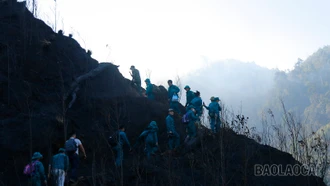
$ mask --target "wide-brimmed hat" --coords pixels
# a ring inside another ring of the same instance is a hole
[[[32,160],[34,160],[42,158],[44,156],[39,152],[35,152],[32,157]]]

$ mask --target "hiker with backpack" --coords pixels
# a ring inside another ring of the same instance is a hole
[[[153,91],[153,87],[154,89],[153,84],[151,84],[150,80],[148,77],[145,81],[146,85],[146,93],[145,93],[148,99],[152,100],[156,99],[155,98]]]
[[[184,88],[186,91],[186,105],[185,103],[186,111],[190,110],[188,108],[188,107],[191,102],[193,99],[194,97],[195,99],[195,95],[193,91],[192,92],[190,88],[187,84]]]
[[[177,132],[175,126],[174,118],[173,117],[174,113],[173,109],[169,109],[169,113],[167,117],[166,118],[166,123],[168,138],[169,151],[172,152],[172,150],[176,151],[180,144],[180,136]]]
[[[168,91],[168,100],[170,104],[170,108],[171,108],[176,112],[179,114],[181,114],[181,112],[179,108],[179,98],[178,94],[180,91],[180,90],[175,84],[174,86],[172,80],[168,80],[168,86],[169,84]]]
[[[142,92],[141,84],[141,80],[139,70],[136,69],[134,65],[133,64],[130,68],[131,71],[130,74],[132,77],[132,83],[137,86],[139,94],[143,93]]]
[[[40,161],[43,157],[41,153],[39,152],[35,152],[32,157],[32,161],[27,165],[25,166],[24,170],[24,174],[30,177],[31,185],[34,186],[38,186],[47,185],[47,178],[46,178],[43,164]]]
[[[80,140],[76,138],[76,133],[72,131],[70,139],[65,142],[65,149],[68,156],[71,167],[70,172],[70,181],[72,182],[76,182],[77,180],[77,170],[79,167],[79,147],[82,152],[85,160],[87,158],[84,147],[83,146]]]
[[[185,139],[184,143],[186,144],[190,141],[194,139],[197,135],[197,131],[195,123],[198,121],[199,117],[197,116],[196,111],[193,105],[188,106],[189,109],[188,112],[182,117],[185,118],[187,117],[188,122],[187,125],[187,137]]]
[[[52,174],[52,176],[54,185],[57,186],[64,186],[65,181],[65,177],[69,168],[69,159],[67,155],[65,154],[65,150],[64,148],[60,148],[58,151],[58,154],[54,155],[50,164],[49,165],[48,178],[50,178]]]
[[[157,152],[158,148],[158,135],[157,137],[158,128],[157,124],[155,121],[151,121],[147,128],[142,132],[138,138],[136,143],[134,146],[134,148],[138,146],[143,139],[145,143],[145,148],[144,150],[148,159],[150,159],[150,156],[155,154]]]
[[[125,132],[125,126],[121,125],[120,127],[119,125],[118,131],[116,131],[111,137],[110,135],[109,142],[110,144],[113,148],[116,153],[116,157],[115,164],[116,167],[120,167],[122,165],[123,157],[123,145],[126,143],[129,147],[131,152],[132,150],[132,149],[129,141]]]

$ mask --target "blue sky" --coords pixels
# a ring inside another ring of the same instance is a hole
[[[146,77],[145,73],[149,68],[152,72],[151,77],[154,83],[166,82],[165,80],[178,74],[182,75],[202,67],[205,57],[212,61],[230,59],[235,59],[247,62],[254,62],[259,65],[270,68],[288,69],[292,68],[298,57],[304,59],[320,48],[330,43],[330,24],[329,20],[330,14],[330,0],[317,0],[313,1],[307,0],[217,0],[168,0],[164,1],[148,0],[123,0],[119,1],[109,0],[57,0],[58,20],[57,27],[64,30],[66,34],[73,33],[73,37],[85,48],[93,50],[93,57],[100,61],[110,61],[120,65],[121,72],[128,78],[129,66],[133,64],[140,70],[142,78]],[[39,9],[38,16],[50,25],[54,24],[54,0],[39,0]]]

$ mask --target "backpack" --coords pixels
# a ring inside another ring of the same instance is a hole
[[[77,144],[75,140],[76,139],[70,139],[66,141],[65,144],[65,149],[68,154],[72,154],[75,153],[78,147],[77,148]]]
[[[178,102],[179,100],[179,96],[177,94],[173,94],[172,99],[173,102]]]
[[[116,132],[109,137],[108,139],[108,143],[113,147],[117,146],[118,142],[118,138],[119,134],[118,131]]]
[[[28,164],[24,167],[23,174],[28,176],[32,176],[33,172],[34,174],[35,169],[35,165],[37,161],[35,161],[33,162]]]
[[[183,115],[182,119],[182,123],[186,124],[189,123],[190,119],[189,121],[188,111],[187,113]]]

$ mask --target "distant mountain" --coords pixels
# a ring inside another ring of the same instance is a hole
[[[306,124],[311,126],[314,131],[329,123],[330,119],[330,46],[327,46],[320,49],[304,61],[299,58],[294,69],[288,72],[278,71],[275,76],[275,85],[270,93],[268,102],[266,107],[272,109],[280,115],[282,109],[278,99],[282,98],[284,102],[287,110],[295,114],[297,118],[299,118]]]
[[[257,127],[260,123],[260,111],[262,110],[262,106],[266,103],[267,96],[269,92],[274,85],[274,76],[276,71],[265,68],[253,63],[247,63],[235,60],[229,60],[225,61],[219,61],[212,63],[200,70],[192,72],[183,79],[183,84],[188,84],[194,90],[200,90],[202,98],[205,103],[210,103],[209,97],[214,96],[218,96],[228,107],[236,113],[241,111],[244,115],[249,117],[249,124]]]

